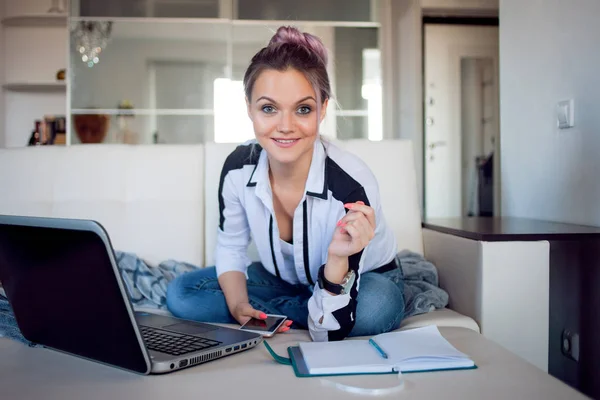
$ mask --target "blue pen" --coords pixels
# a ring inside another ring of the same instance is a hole
[[[370,340],[369,338],[369,342],[377,351],[383,358],[388,359],[388,356],[382,348],[371,338]]]

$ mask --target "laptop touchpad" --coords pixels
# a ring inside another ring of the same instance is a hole
[[[192,335],[204,333],[210,331],[215,330],[219,327],[209,325],[188,323],[177,323],[171,325],[163,326],[163,328],[173,331]]]

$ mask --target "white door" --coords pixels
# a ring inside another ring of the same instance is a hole
[[[465,179],[475,179],[474,156],[463,154],[464,141],[463,130],[471,134],[481,135],[479,156],[486,156],[484,148],[490,149],[488,142],[493,143],[490,153],[494,151],[494,209],[497,216],[499,195],[498,162],[499,158],[498,91],[498,26],[474,26],[426,24],[424,34],[424,68],[425,72],[424,93],[425,108],[424,112],[425,124],[424,157],[425,217],[430,218],[460,217],[465,215],[476,189],[475,181],[464,182]],[[463,104],[469,107],[466,111],[473,111],[473,101],[463,102],[462,95],[466,86],[461,83],[461,77],[470,76],[469,80],[473,81],[473,75],[465,75],[465,68],[472,68],[473,63],[464,62],[471,59],[485,61],[475,65],[491,65],[492,72],[477,74],[482,77],[482,89],[493,96],[482,95],[479,99],[487,99],[486,105],[481,104],[481,125],[478,129],[466,128],[467,124],[463,122]]]

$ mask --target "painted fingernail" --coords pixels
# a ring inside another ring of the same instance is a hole
[[[366,204],[362,201],[358,201],[355,203],[363,205]]]
[[[339,223],[338,226],[343,227],[344,227],[348,224],[346,223]]]
[[[260,316],[261,319],[266,319],[267,317],[268,316],[264,313],[261,313]]]
[[[290,320],[286,322],[286,326],[288,326],[288,327],[292,325],[293,321]]]
[[[350,209],[354,207],[354,204],[352,203],[347,203],[343,205],[347,208]]]
[[[341,220],[337,222],[337,226],[342,226],[342,222],[343,224],[342,220]]]
[[[282,332],[285,332],[291,329],[288,327],[286,327],[282,329]]]

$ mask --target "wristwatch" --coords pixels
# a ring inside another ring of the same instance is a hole
[[[356,274],[353,270],[349,270],[342,280],[341,284],[332,283],[326,279],[324,273],[325,265],[322,265],[319,270],[318,277],[318,281],[319,287],[337,295],[341,295],[349,293],[354,283],[356,278]]]

